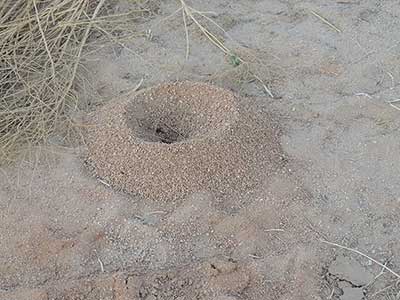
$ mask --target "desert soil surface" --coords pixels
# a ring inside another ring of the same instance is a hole
[[[187,19],[191,53],[186,60],[186,36],[179,1],[142,1],[144,6],[152,2],[147,20],[138,20],[135,29],[140,36],[111,47],[98,47],[84,56],[84,64],[90,75],[81,99],[90,104],[83,115],[130,92],[142,81],[140,89],[167,82],[186,80],[211,83],[235,92],[254,110],[267,110],[282,129],[279,138],[285,161],[279,169],[251,190],[221,199],[210,190],[198,190],[173,203],[125,193],[110,186],[92,174],[85,164],[85,146],[70,147],[56,137],[51,141],[53,145],[0,170],[0,300],[126,300],[187,299],[244,300],[331,299],[350,300],[373,299],[400,300],[400,232],[399,137],[400,111],[388,102],[400,98],[400,7],[398,1],[360,0],[265,0],[217,1],[200,0],[188,2],[196,10],[213,13],[206,15],[226,31],[223,38],[226,46],[247,62],[242,64],[228,57],[198,30],[195,23]],[[120,1],[114,8],[116,12],[126,12],[133,5],[128,1]],[[274,97],[264,90],[261,79]],[[208,22],[214,33],[219,29]]]

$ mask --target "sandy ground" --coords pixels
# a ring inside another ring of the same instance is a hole
[[[208,191],[198,191],[174,205],[131,196],[113,190],[92,176],[84,167],[79,149],[49,148],[32,161],[22,161],[15,166],[0,169],[0,300],[87,299],[181,299],[333,299],[350,300],[373,299],[399,299],[398,277],[358,254],[326,244],[324,240],[357,249],[381,262],[395,272],[400,273],[400,196],[398,151],[400,147],[399,129],[400,112],[387,103],[400,96],[400,8],[397,1],[357,0],[318,1],[274,0],[208,1],[193,1],[194,8],[217,13],[213,17],[227,32],[226,44],[249,58],[251,67],[273,92],[275,98],[269,97],[257,81],[251,81],[242,66],[236,67],[189,22],[191,53],[185,61],[186,42],[181,13],[167,19],[180,6],[173,0],[153,7],[155,14],[151,20],[138,25],[138,31],[152,30],[147,36],[114,48],[106,48],[85,57],[87,67],[94,74],[83,97],[95,106],[130,91],[143,78],[142,88],[167,81],[184,80],[208,81],[237,92],[256,107],[266,108],[278,118],[284,131],[281,144],[287,156],[287,166],[255,190],[221,201]],[[336,29],[314,15],[312,11],[327,19]],[[121,2],[118,9],[123,12],[129,5]]]

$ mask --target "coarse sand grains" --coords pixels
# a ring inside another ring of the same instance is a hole
[[[97,176],[111,185],[128,193],[141,195],[159,201],[167,201],[183,197],[191,192],[208,191],[218,196],[247,191],[266,179],[282,165],[282,152],[279,142],[279,128],[270,113],[252,108],[232,92],[206,83],[178,82],[159,85],[139,92],[133,96],[108,103],[91,117],[87,137],[88,150],[86,160]]]

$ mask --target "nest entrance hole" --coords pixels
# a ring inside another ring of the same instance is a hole
[[[156,142],[166,144],[172,144],[184,141],[184,140],[188,139],[188,135],[182,132],[182,130],[173,125],[169,125],[168,123],[163,122],[151,127],[142,127],[142,132],[141,136],[142,140],[149,142]]]

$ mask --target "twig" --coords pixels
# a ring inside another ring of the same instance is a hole
[[[396,277],[400,279],[400,275],[380,262],[361,252],[355,249],[350,248],[339,244],[334,243],[324,240],[319,240],[323,243],[324,243],[352,252],[364,257],[365,258],[369,259],[371,261],[380,266],[384,269],[389,272]]]
[[[263,231],[267,232],[283,232],[286,230],[282,229],[267,229]]]
[[[252,73],[252,74],[256,80],[258,80],[261,84],[268,95],[272,98],[274,98],[274,96],[270,89],[267,86],[261,79],[261,78],[256,75]]]
[[[310,12],[324,23],[326,24],[333,29],[339,33],[343,32],[337,27],[331,23],[326,19],[320,15],[315,12],[316,11],[311,10]]]
[[[141,79],[137,85],[131,90],[130,90],[123,94],[123,96],[131,96],[129,95],[133,94],[138,91],[141,87],[144,81],[144,78],[141,78]]]
[[[167,212],[163,211],[153,211],[148,213],[149,215],[158,214],[167,214]]]
[[[98,177],[98,181],[104,185],[108,187],[110,187],[112,186],[103,180],[99,178]]]
[[[144,78],[141,78],[141,80],[139,82],[131,92],[135,92],[139,90],[142,85],[144,81]]]
[[[248,256],[254,259],[262,259],[263,257],[257,255],[251,254],[248,255]]]
[[[102,261],[98,256],[97,259],[100,265],[101,271],[101,272],[105,272],[104,267],[104,265]]]
[[[333,287],[330,295],[329,294],[328,300],[332,299],[332,298],[334,294],[335,290]]]
[[[373,97],[367,93],[356,93],[355,96],[364,96],[371,99]]]
[[[400,102],[400,99],[394,99],[396,100],[388,101],[389,105],[396,109],[396,110],[400,110],[400,107],[396,105],[392,104],[395,103]]]
[[[190,59],[189,58],[190,50],[190,46],[189,33],[187,24],[186,15],[186,10],[184,9],[182,9],[182,12],[184,25],[186,40],[186,60]]]
[[[391,89],[390,87],[391,90],[394,89],[395,85],[395,81],[394,77],[390,72],[386,71],[386,74],[390,77],[392,85]]]

